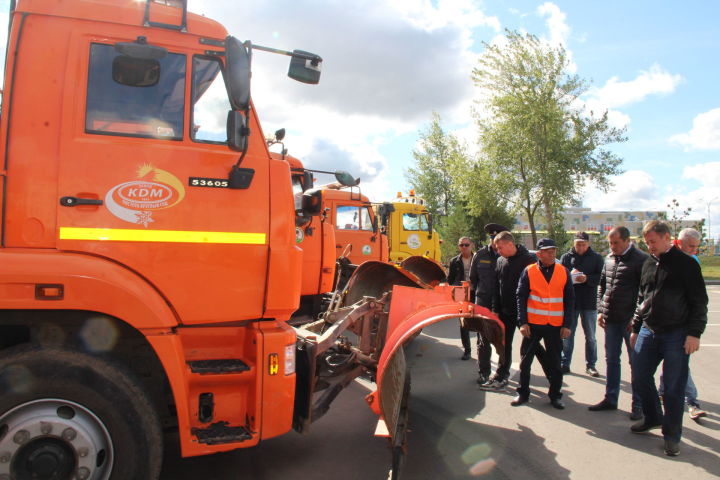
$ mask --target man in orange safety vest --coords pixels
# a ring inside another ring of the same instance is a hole
[[[528,402],[530,393],[529,387],[531,366],[535,352],[542,339],[547,352],[546,359],[550,385],[548,393],[552,406],[557,409],[564,409],[564,404],[561,400],[561,389],[563,377],[561,366],[562,340],[570,335],[574,301],[574,290],[569,270],[556,260],[557,247],[552,239],[544,238],[537,243],[537,252],[538,262],[527,266],[520,279],[517,292],[518,312],[518,323],[523,339],[521,347],[520,382],[517,390],[518,394],[511,403],[512,406],[518,406]]]

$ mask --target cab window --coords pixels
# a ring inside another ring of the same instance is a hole
[[[197,142],[221,143],[225,144],[227,140],[227,130],[226,125],[227,113],[231,108],[222,72],[222,65],[219,59],[199,56],[195,56],[193,60],[192,93],[193,110],[192,108],[191,138]]]
[[[85,131],[92,134],[115,135],[174,140],[181,140],[183,136],[185,93],[186,59],[185,55],[169,53],[162,59],[156,60],[151,65],[147,60],[124,57],[116,61],[119,56],[112,45],[93,43],[90,48],[85,127]]]
[[[370,215],[369,208],[360,208],[361,216],[361,222],[360,226],[362,231],[372,231],[372,220]]]
[[[358,207],[352,206],[336,206],[336,228],[347,230],[360,230],[360,220]]]
[[[429,231],[428,223],[426,214],[404,213],[402,218],[403,220],[403,229],[409,231]]]

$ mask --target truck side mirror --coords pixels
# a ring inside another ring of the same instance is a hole
[[[432,214],[428,213],[428,239],[432,239],[433,235],[433,218]]]
[[[246,124],[246,116],[241,112],[233,110],[228,111],[227,124],[227,137],[228,145],[232,150],[239,151],[244,151],[247,145],[249,133],[249,129]]]
[[[335,177],[338,182],[343,186],[352,187],[357,185],[360,183],[360,179],[355,179],[351,174],[346,171],[339,170],[335,172]]]
[[[313,188],[313,175],[311,171],[305,170],[303,173],[303,191],[308,190]]]
[[[310,84],[318,84],[321,72],[321,67],[322,59],[317,55],[301,50],[294,50],[289,67],[288,74],[289,77],[300,82]]]
[[[374,234],[377,234],[378,232],[378,217],[376,216],[373,217],[372,226],[372,230]]]
[[[230,102],[233,109],[245,111],[249,108],[250,96],[250,71],[251,55],[249,49],[241,42],[232,36],[227,36],[225,41],[227,65],[226,66],[227,74],[226,81]]]

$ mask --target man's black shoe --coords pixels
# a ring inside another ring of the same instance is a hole
[[[565,374],[569,374],[570,372],[570,370],[569,365],[562,365],[561,368],[562,373]]]
[[[603,399],[602,401],[597,404],[589,406],[587,410],[594,411],[615,410],[617,409],[617,405],[610,402],[606,399]]]
[[[680,452],[679,443],[665,438],[664,443],[664,450],[666,455],[671,456],[678,456]]]
[[[511,406],[519,406],[524,404],[528,402],[529,398],[518,394],[511,402]]]
[[[662,424],[660,423],[646,423],[644,419],[632,425],[630,428],[633,433],[645,433],[653,429],[661,428]]]
[[[461,360],[465,361],[470,359],[471,357],[471,352],[467,352],[467,351],[462,355]]]
[[[560,410],[565,409],[565,404],[559,399],[551,399],[550,403],[555,409],[559,409]]]
[[[641,420],[643,419],[644,415],[642,408],[638,407],[633,407],[629,416],[630,420],[636,421]]]
[[[599,372],[593,367],[587,367],[586,370],[586,374],[587,374],[592,377],[596,377],[595,378],[599,377]]]

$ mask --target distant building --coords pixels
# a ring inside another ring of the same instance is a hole
[[[666,220],[666,211],[593,211],[589,208],[579,207],[569,207],[560,213],[563,217],[565,230],[569,233],[574,233],[578,231],[583,231],[603,237],[616,226],[625,226],[629,230],[632,237],[641,237],[643,225],[650,220]],[[526,215],[518,215],[512,231],[520,233],[524,243],[529,246],[530,241],[526,240],[530,235],[530,227]],[[544,222],[544,218],[537,215],[535,227],[537,232],[547,232],[547,226]],[[695,219],[687,219],[680,222],[681,228],[693,227],[700,221]]]

